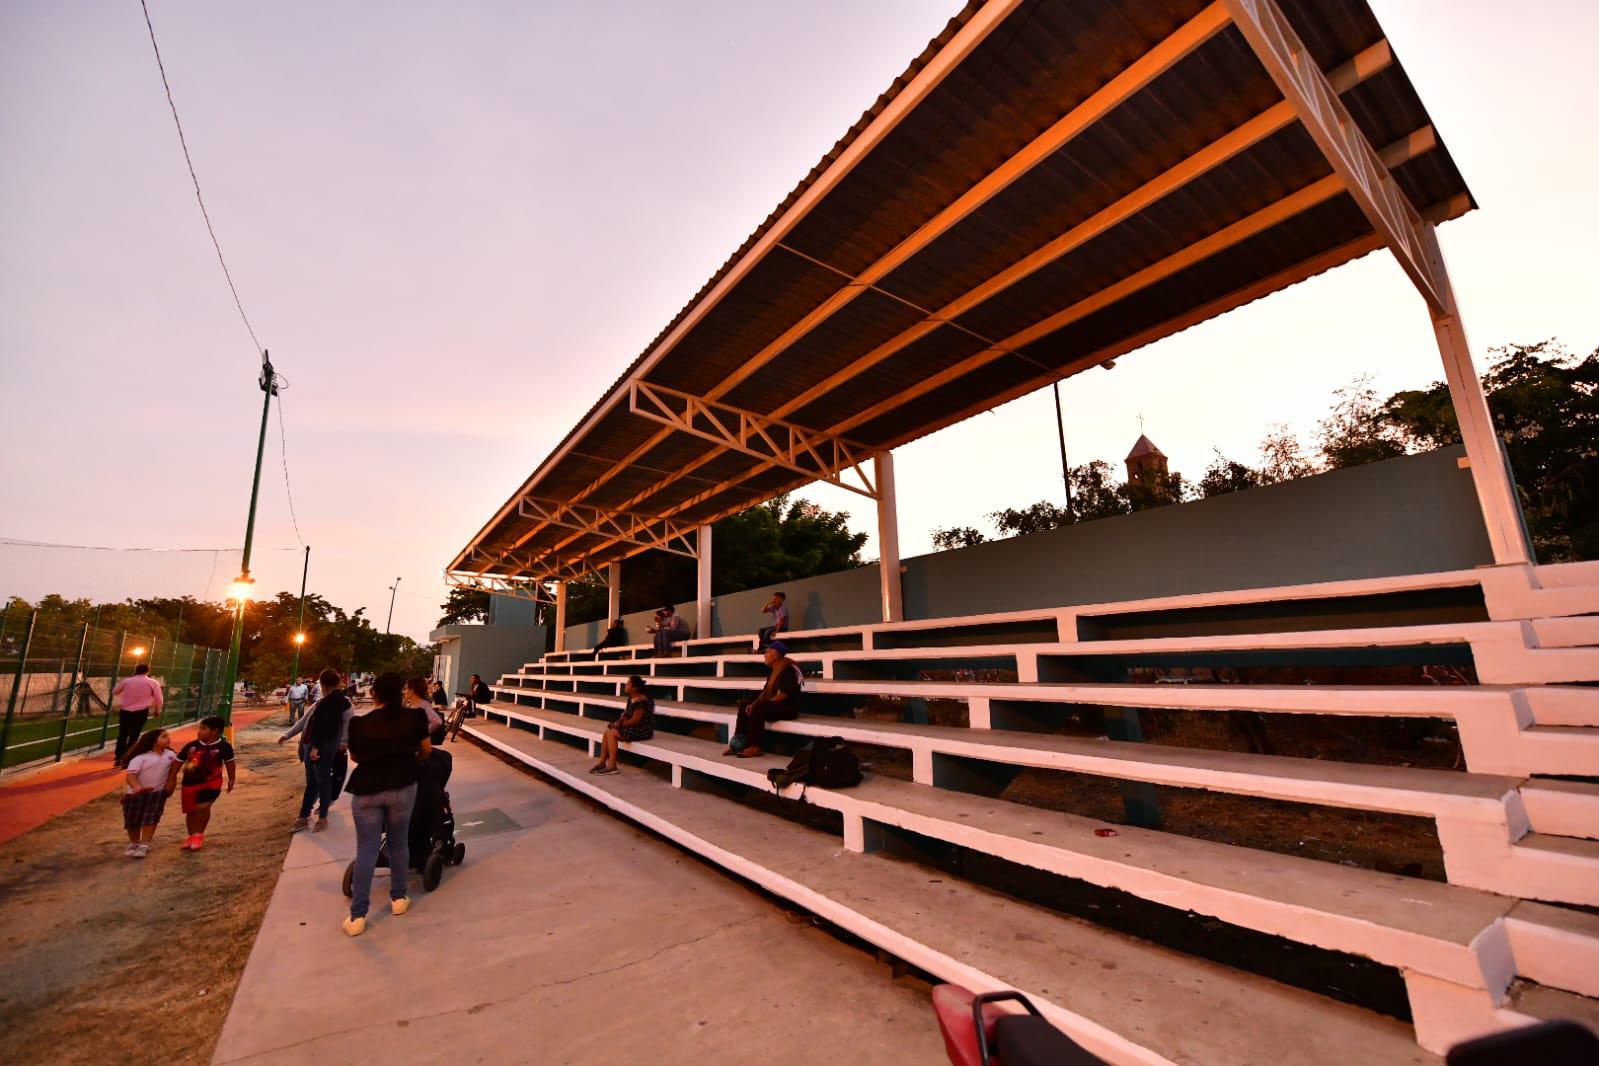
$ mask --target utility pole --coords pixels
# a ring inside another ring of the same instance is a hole
[[[291,686],[299,680],[299,667],[301,651],[305,642],[304,617],[310,546],[306,544],[304,552],[304,561],[302,571],[302,585],[300,595],[297,630],[294,636],[295,650],[290,682]]]
[[[231,646],[224,673],[219,710],[231,742],[233,734],[232,706],[241,653],[244,613],[253,580],[250,574],[250,561],[271,398],[277,393],[274,371],[267,351],[263,349],[261,370],[258,383],[264,394],[264,399],[241,564],[241,573],[229,589],[236,604]]]
[[[397,575],[394,585],[390,586],[391,598],[385,630],[385,635],[389,635],[392,625],[392,616],[398,585],[401,579]]]
[[[1059,380],[1052,384],[1054,397],[1063,483],[1065,491],[1066,509],[1069,519],[1072,515],[1071,487],[1065,440],[1061,400],[1059,390]]]

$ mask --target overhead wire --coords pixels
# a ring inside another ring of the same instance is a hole
[[[280,375],[275,375],[278,389],[278,398],[277,413],[280,438],[280,448],[286,494],[294,532],[302,547],[306,543],[299,529],[290,479],[286,451],[286,432],[284,424],[282,391],[288,387],[288,381]]]
[[[266,354],[243,307],[242,302],[221,248],[206,206],[164,65],[149,12],[146,0],[140,0],[142,10],[171,113],[176,127],[182,151],[206,227],[237,309],[255,347],[255,352],[266,362]]]

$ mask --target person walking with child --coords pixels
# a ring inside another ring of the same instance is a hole
[[[179,764],[177,754],[172,751],[171,738],[167,730],[158,728],[143,733],[129,750],[127,762],[127,790],[122,799],[124,823],[129,842],[125,853],[129,858],[145,859],[168,797],[174,787]]]
[[[356,764],[347,784],[358,839],[349,912],[342,928],[352,938],[365,932],[376,859],[386,840],[390,872],[391,912],[398,917],[408,910],[407,880],[410,862],[408,832],[416,797],[421,763],[431,752],[428,721],[422,708],[403,705],[403,685],[399,675],[388,671],[372,682],[373,711],[352,721],[349,736],[350,756]]]
[[[188,835],[181,850],[198,851],[202,849],[214,802],[221,796],[226,775],[226,791],[231,792],[235,787],[236,759],[233,747],[222,735],[225,725],[223,718],[213,715],[202,719],[198,726],[196,739],[185,744],[177,756],[182,764],[182,784],[181,805],[186,818]]]
[[[629,676],[627,683],[627,705],[622,717],[609,725],[603,734],[600,761],[588,771],[592,774],[605,775],[619,773],[617,764],[619,743],[647,740],[653,738],[654,701],[648,694],[642,676]]]
[[[126,767],[128,751],[140,736],[152,712],[159,716],[164,706],[164,697],[161,684],[149,674],[149,664],[140,662],[136,667],[133,675],[118,681],[113,690],[113,699],[119,706],[118,722],[119,728],[115,749],[114,766],[119,769]]]

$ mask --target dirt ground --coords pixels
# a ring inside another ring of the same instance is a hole
[[[202,853],[180,852],[185,827],[176,796],[169,802],[147,860],[128,860],[118,793],[103,797],[0,846],[0,1062],[82,1064],[127,1061],[208,1062],[284,861],[303,776],[290,746],[276,745],[287,715],[277,714],[237,734],[239,776],[235,791],[219,799]]]

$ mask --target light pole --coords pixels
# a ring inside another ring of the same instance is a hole
[[[265,442],[271,398],[277,391],[274,371],[267,352],[264,348],[262,354],[263,361],[258,383],[264,394],[264,399],[241,564],[241,573],[230,587],[230,597],[236,601],[236,606],[230,651],[224,672],[219,712],[224,722],[228,739],[232,740],[232,705],[240,660],[245,606],[248,601],[250,589],[254,582],[250,574],[250,562]]]
[[[306,544],[302,574],[302,585],[299,605],[297,629],[293,639],[295,646],[295,650],[290,682],[291,685],[299,681],[299,667],[301,650],[306,640],[306,635],[304,631],[304,618],[306,587],[309,561],[310,546]]]
[[[397,589],[401,579],[397,575],[394,585],[390,586],[391,596],[391,601],[386,622],[385,635],[389,635],[392,624],[392,616]]]
[[[1065,497],[1068,520],[1072,518],[1072,507],[1070,477],[1064,433],[1062,410],[1059,388],[1059,380],[1053,382],[1053,389],[1063,482],[1065,490]]]

